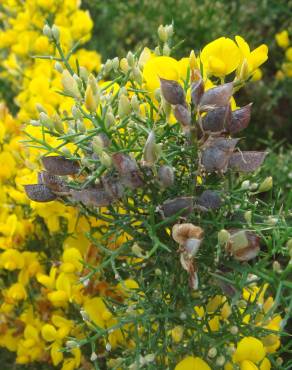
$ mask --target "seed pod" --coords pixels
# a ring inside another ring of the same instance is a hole
[[[218,137],[220,138],[214,138],[210,137],[205,144],[206,148],[202,152],[201,160],[201,164],[205,169],[208,172],[218,171],[225,172],[228,166],[229,160],[236,145],[239,139],[229,139]]]
[[[197,107],[199,104],[202,97],[204,93],[204,83],[201,77],[199,80],[192,83],[191,86],[191,99],[194,106]]]
[[[246,151],[238,153],[233,153],[230,158],[228,166],[232,169],[241,172],[251,172],[256,170],[260,167],[264,160],[267,154],[266,152],[249,151]]]
[[[252,103],[249,104],[243,107],[232,112],[231,122],[230,120],[226,123],[230,122],[226,126],[229,132],[232,134],[239,132],[248,127],[248,125],[250,121],[251,115],[251,111]]]
[[[158,180],[163,187],[166,188],[172,186],[174,182],[174,171],[172,167],[165,165],[159,167],[157,177],[158,175]]]
[[[179,104],[184,105],[185,103],[185,94],[183,89],[179,83],[173,80],[169,80],[161,78],[160,77],[160,82],[161,92],[165,100],[170,104],[175,105]]]
[[[225,106],[228,104],[233,92],[233,83],[231,82],[210,89],[205,92],[200,101],[200,109],[201,111],[205,111],[212,109],[212,107],[220,107]]]
[[[188,239],[202,239],[203,237],[204,232],[202,228],[198,226],[196,226],[190,223],[184,223],[182,224],[175,224],[172,229],[172,235],[173,239],[179,244],[184,246]]]
[[[256,257],[260,250],[260,238],[254,233],[250,231],[246,230],[240,230],[237,229],[233,230],[228,230],[231,236],[229,240],[226,245],[226,251],[231,255],[238,261],[248,261]]]
[[[68,175],[73,175],[78,173],[80,167],[78,162],[74,160],[70,160],[65,158],[66,157],[58,156],[47,156],[49,157],[44,157],[42,158],[42,162],[46,170],[52,174],[55,175],[63,176]]]
[[[73,201],[81,202],[82,203],[87,206],[104,207],[108,206],[112,203],[112,199],[105,190],[101,187],[97,187],[95,188],[91,188],[80,190],[75,190],[71,189],[69,195]]]
[[[231,116],[231,112],[230,103],[226,106],[217,108],[207,113],[202,119],[202,127],[204,131],[219,132],[223,132],[226,127],[230,126]]]
[[[55,193],[66,193],[69,191],[69,187],[66,184],[61,177],[56,176],[46,171],[42,171],[38,173],[38,180],[39,184],[43,184],[47,186],[49,189]]]
[[[194,201],[193,197],[179,197],[177,198],[171,199],[164,202],[160,207],[163,213],[164,217],[169,217],[174,215],[181,211],[182,211],[181,216],[186,216],[190,214],[193,210],[194,206]]]
[[[55,200],[57,197],[46,185],[42,184],[35,184],[31,185],[25,185],[24,188],[26,193],[30,200],[32,200],[38,202],[47,202]]]
[[[205,190],[200,196],[197,201],[197,203],[203,211],[212,210],[220,208],[222,201],[221,203],[221,199],[217,192],[216,192],[209,190]]]
[[[129,156],[123,153],[115,153],[112,157],[113,164],[116,169],[119,173],[123,184],[133,189],[140,187],[144,185],[144,183],[142,179],[141,174],[138,168],[136,161]]]
[[[178,122],[182,124],[183,126],[188,127],[190,126],[191,122],[191,115],[190,111],[183,105],[179,104],[174,106],[174,115]]]
[[[108,175],[106,175],[102,177],[102,184],[107,194],[113,199],[118,199],[122,197],[124,192],[124,188],[122,184],[119,179],[114,177],[115,176]]]

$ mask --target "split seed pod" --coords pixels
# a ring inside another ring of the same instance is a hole
[[[44,166],[47,171],[54,175],[62,176],[69,175],[73,175],[78,173],[80,168],[78,161],[66,159],[65,157],[59,156],[47,156],[49,157],[44,157],[42,158],[42,162]]]
[[[179,83],[173,80],[169,80],[161,78],[160,77],[160,82],[161,92],[164,98],[169,104],[174,105],[180,104],[183,105],[185,104],[185,94],[183,89]]]
[[[230,234],[230,238],[226,245],[226,251],[231,255],[237,260],[242,262],[251,260],[257,256],[260,250],[260,237],[254,233],[248,230],[228,230]]]
[[[46,185],[49,189],[55,193],[67,193],[69,190],[69,188],[63,180],[63,179],[46,171],[42,171],[38,173],[39,184],[43,184]]]
[[[87,206],[104,207],[109,205],[112,203],[112,199],[108,194],[103,188],[95,187],[97,188],[91,188],[80,190],[75,190],[71,189],[69,195],[73,201],[81,202],[85,205]]]

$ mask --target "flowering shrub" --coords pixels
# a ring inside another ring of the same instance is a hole
[[[96,75],[82,65],[73,66],[60,42],[63,33],[55,26],[45,25],[44,32],[59,52],[52,57],[61,76],[60,101],[65,98],[71,108],[62,110],[58,105],[53,111],[39,105],[39,113],[26,128],[27,144],[37,157],[42,154],[41,162],[44,169],[24,189],[34,205],[40,204],[46,213],[47,206],[67,212],[70,237],[63,244],[64,249],[58,261],[49,260],[37,271],[33,280],[34,305],[28,303],[26,290],[17,285],[13,297],[23,304],[18,315],[12,302],[12,311],[3,314],[10,330],[3,331],[3,343],[12,343],[10,350],[17,350],[18,362],[47,361],[58,367],[62,361],[64,370],[90,366],[91,361],[96,368],[136,369],[143,368],[198,369],[255,369],[286,368],[280,355],[286,349],[281,344],[281,336],[289,315],[287,290],[292,285],[285,279],[290,269],[291,241],[285,219],[277,219],[268,213],[262,196],[273,187],[271,176],[262,180],[259,169],[266,156],[266,152],[240,151],[237,134],[249,125],[252,104],[239,108],[233,96],[267,59],[267,46],[261,45],[252,52],[243,37],[217,39],[204,47],[198,56],[192,51],[189,56],[178,60],[171,58],[173,26],[159,26],[159,44],[154,51],[146,48],[136,54],[129,52],[125,58],[108,60]],[[283,244],[274,244],[273,231],[283,232]],[[270,257],[283,256],[283,265]],[[19,321],[23,327],[15,332]],[[77,224],[77,230],[69,227]]]
[[[278,46],[285,50],[285,61],[281,64],[281,69],[277,71],[276,76],[277,79],[283,79],[288,77],[288,78],[292,77],[292,48],[290,45],[289,35],[287,30],[283,30],[283,31],[275,35],[275,38]]]

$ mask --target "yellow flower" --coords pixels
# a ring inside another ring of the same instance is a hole
[[[13,283],[15,284],[11,285],[5,295],[7,300],[10,302],[12,299],[12,303],[14,301],[18,301],[23,300],[27,298],[27,294],[25,289],[23,285],[20,283]]]
[[[62,255],[63,262],[61,266],[61,270],[64,272],[78,272],[82,271],[83,267],[82,262],[81,264],[82,258],[81,254],[77,248],[67,248],[63,253],[63,257]]]
[[[288,61],[292,62],[292,47],[290,47],[286,50],[285,55]]]
[[[211,370],[210,366],[203,360],[198,357],[196,357],[188,356],[177,364],[175,368],[175,370]]]
[[[237,363],[240,363],[245,360],[251,361],[255,363],[257,363],[261,361],[265,356],[266,352],[263,344],[259,339],[252,337],[244,337],[244,338],[240,340],[238,344],[235,352],[233,356],[233,361]]]
[[[240,363],[240,370],[258,370],[258,367],[252,362],[248,360],[245,360]]]
[[[220,77],[227,75],[234,71],[238,66],[240,62],[240,52],[237,46],[234,41],[228,38],[222,37],[211,42],[204,47],[200,55],[200,59],[202,63],[204,68],[204,72],[210,75],[214,75]]]
[[[9,270],[21,269],[24,265],[24,259],[21,253],[18,251],[14,249],[9,249],[5,251],[0,255],[0,267]]]
[[[250,48],[247,42],[240,36],[236,36],[235,39],[241,54],[241,60],[237,73],[239,75],[241,71],[241,67],[243,63],[247,63],[247,71],[248,75],[251,74],[261,65],[268,59],[268,49],[267,45],[263,44],[258,47],[252,51],[250,51]],[[249,76],[242,76],[242,78],[246,78]]]
[[[283,30],[282,32],[276,34],[275,37],[277,43],[281,48],[286,49],[290,44],[288,31],[287,30]]]

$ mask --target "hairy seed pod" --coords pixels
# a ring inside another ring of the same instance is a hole
[[[202,119],[202,127],[204,131],[216,132],[220,132],[224,131],[225,128],[230,126],[231,116],[231,108],[229,103],[228,105],[223,107],[219,107],[207,113]]]
[[[105,190],[109,196],[110,197],[113,199],[118,199],[122,197],[124,192],[124,188],[122,184],[119,179],[114,176],[110,175],[106,175],[102,177],[102,184]]]
[[[173,80],[169,80],[161,78],[160,77],[160,82],[161,92],[164,98],[169,104],[174,105],[180,104],[183,105],[185,104],[185,94],[183,89],[179,83]]]
[[[202,78],[199,79],[191,84],[191,100],[194,106],[197,107],[200,103],[202,97],[204,93],[205,88],[204,87],[204,83]]]
[[[232,134],[239,132],[248,127],[250,121],[251,115],[251,111],[252,103],[249,104],[243,107],[232,112],[232,114],[231,121],[229,121],[229,125],[227,124],[226,126],[229,132]]]
[[[220,208],[222,201],[221,203],[221,199],[217,192],[212,191],[210,190],[206,190],[200,195],[197,201],[197,203],[203,211],[210,210],[214,210]]]
[[[233,92],[233,84],[234,83],[230,82],[210,89],[205,92],[202,97],[200,101],[200,109],[201,111],[205,111],[210,110],[210,106],[212,110],[213,108],[214,107],[220,107],[225,106],[228,104]]]
[[[191,112],[183,105],[177,104],[179,105],[175,105],[174,110],[174,115],[178,122],[182,124],[183,126],[188,127],[190,126],[191,122]]]
[[[199,240],[203,238],[204,232],[202,228],[198,226],[196,226],[190,223],[185,223],[181,224],[175,224],[172,229],[172,236],[173,238],[178,244],[183,245],[190,239],[194,239]]]
[[[120,175],[121,177],[122,182],[124,185],[133,189],[140,187],[144,185],[142,178],[135,159],[131,158],[129,155],[122,153],[116,153],[111,156],[113,157],[112,158],[113,164],[116,169]]]
[[[233,153],[231,156],[229,162],[229,168],[230,168],[236,171],[243,172],[251,172],[256,170],[260,167],[264,160],[267,154],[266,152],[250,151],[243,151],[245,152]]]
[[[164,165],[159,167],[157,177],[158,175],[158,180],[163,187],[166,188],[172,186],[174,182],[174,171],[172,167],[167,165]]]
[[[38,180],[39,184],[42,184],[46,185],[49,189],[55,193],[66,193],[69,191],[69,187],[66,184],[61,177],[52,174],[46,171],[42,171],[38,173]]]
[[[69,175],[73,175],[78,173],[80,168],[79,163],[75,160],[71,160],[64,158],[66,157],[58,156],[47,156],[49,157],[44,157],[42,158],[42,162],[44,166],[47,171],[54,175],[62,176]]]
[[[104,189],[100,187],[95,187],[97,188],[89,188],[81,190],[75,190],[71,189],[69,195],[73,201],[81,202],[82,203],[87,206],[103,207],[108,206],[112,203],[112,199]]]
[[[181,212],[180,216],[186,216],[190,214],[193,211],[194,207],[194,201],[193,197],[179,197],[165,201],[160,208],[163,213],[164,217],[169,217]]]
[[[230,238],[225,247],[227,252],[235,259],[242,262],[251,260],[257,256],[260,250],[260,238],[254,233],[248,230],[240,230],[236,229],[234,230],[228,230],[230,234]]]
[[[46,185],[42,184],[34,184],[32,185],[24,185],[24,188],[27,195],[29,199],[38,202],[49,202],[55,200],[57,197]]]

